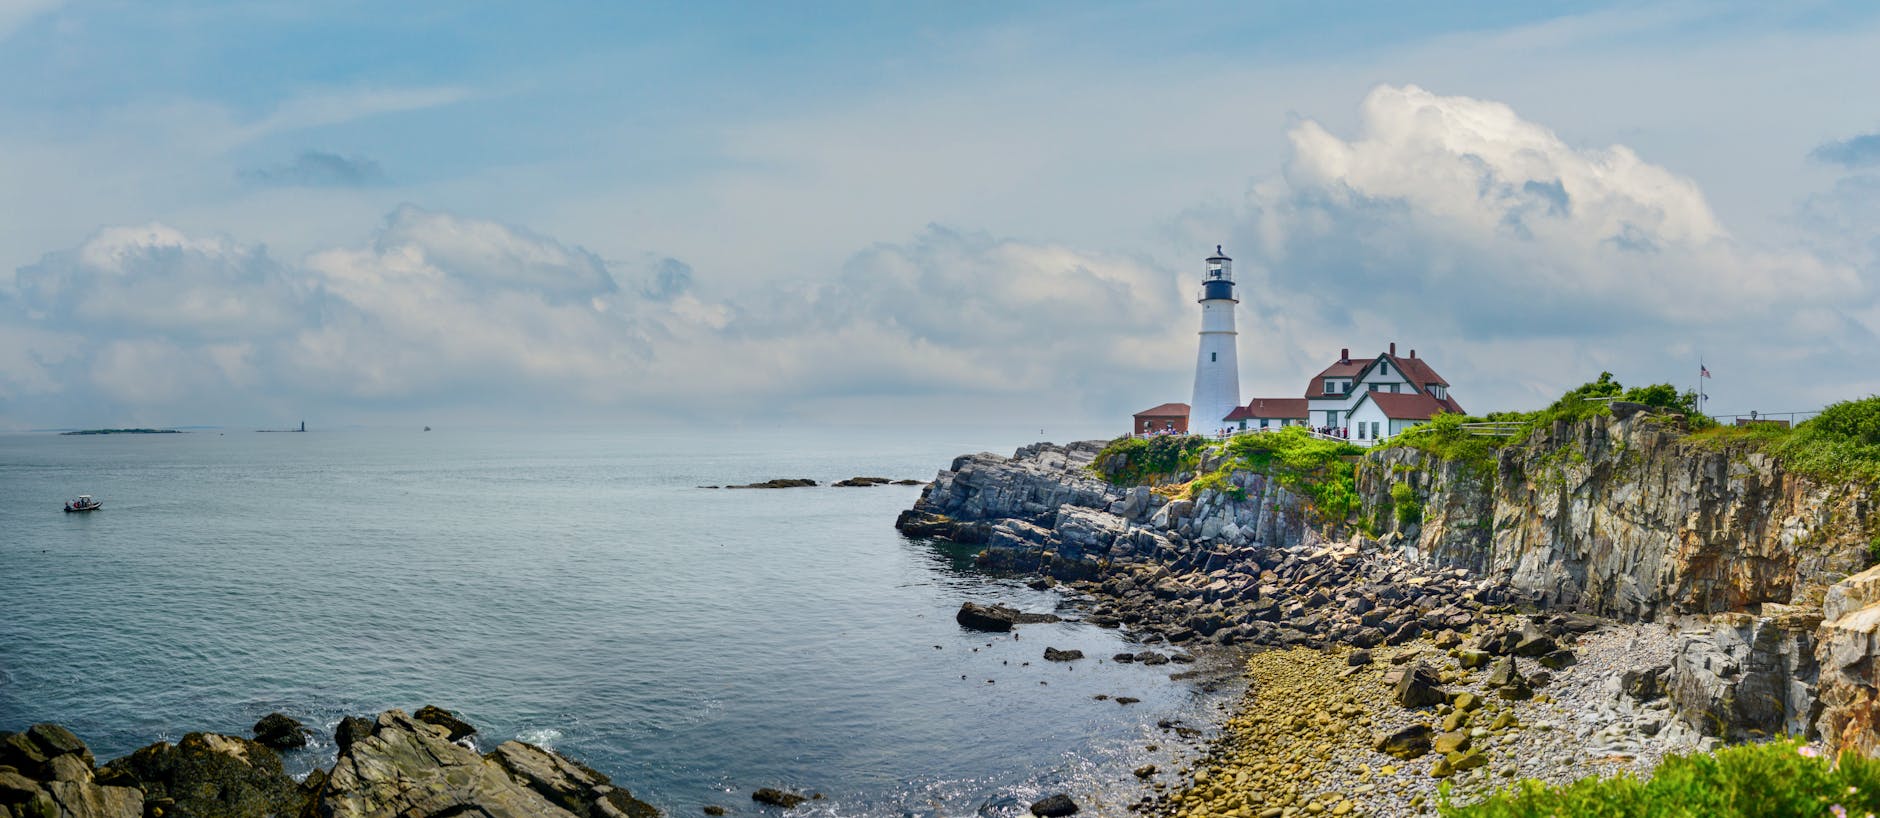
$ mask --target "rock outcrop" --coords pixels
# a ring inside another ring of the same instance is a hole
[[[1747,611],[1762,603],[1819,605],[1827,586],[1866,566],[1867,550],[1880,523],[1880,496],[1873,488],[1818,481],[1785,471],[1778,459],[1743,444],[1697,444],[1686,437],[1681,418],[1638,411],[1544,428],[1529,441],[1501,449],[1492,470],[1406,448],[1383,448],[1368,455],[1357,470],[1363,518],[1405,535],[1413,552],[1440,565],[1464,567],[1532,593],[1540,604],[1575,608],[1625,619]],[[1407,482],[1420,503],[1418,523],[1402,527],[1392,514],[1391,488]]]
[[[653,818],[660,813],[592,769],[537,746],[510,740],[484,755],[451,740],[453,729],[475,731],[466,724],[442,727],[390,709],[373,720],[349,719],[341,724],[339,758],[331,771],[316,770],[299,783],[285,773],[280,756],[266,745],[245,738],[192,732],[174,744],[159,742],[96,769],[90,752],[76,736],[55,725],[37,725],[20,734],[0,734],[0,818],[142,818],[146,816],[191,816],[195,818],[250,818],[254,816],[438,816],[475,815],[487,818]]]
[[[144,814],[144,792],[133,784],[107,775],[101,777],[89,749],[74,735],[58,725],[39,724],[19,733],[0,733],[0,818],[39,818],[43,816],[70,816],[74,818],[141,818]]]

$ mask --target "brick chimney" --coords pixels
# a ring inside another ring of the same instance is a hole
[[[1416,360],[1417,356],[1416,350],[1412,349],[1409,352],[1409,357]]]
[[[1340,363],[1349,363],[1350,359],[1348,348],[1341,348]]]
[[[1394,356],[1396,355],[1396,345],[1394,341],[1389,344],[1389,355]]]

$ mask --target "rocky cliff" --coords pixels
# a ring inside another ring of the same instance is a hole
[[[1135,584],[1171,572],[1244,571],[1271,584],[1269,552],[1367,532],[1412,561],[1436,570],[1460,569],[1478,586],[1474,598],[1593,613],[1631,622],[1658,621],[1677,633],[1672,653],[1635,670],[1626,685],[1670,697],[1687,728],[1728,740],[1787,733],[1821,737],[1831,746],[1880,751],[1880,568],[1861,574],[1880,535],[1880,494],[1874,487],[1804,478],[1746,443],[1692,438],[1679,417],[1621,407],[1613,416],[1552,425],[1486,459],[1449,458],[1406,446],[1372,450],[1355,468],[1359,508],[1350,520],[1313,521],[1304,503],[1264,474],[1232,470],[1224,488],[1181,498],[1179,490],[1112,486],[1090,469],[1103,447],[1099,442],[1024,447],[1008,459],[987,453],[962,457],[938,477],[898,524],[906,533],[983,544],[982,565],[1075,578],[1120,576]],[[1311,615],[1314,598],[1305,595],[1285,619]],[[1255,641],[1287,643],[1257,629],[1237,632]]]
[[[292,816],[318,817],[479,815],[489,818],[653,818],[659,812],[589,768],[534,745],[509,740],[483,755],[452,738],[468,726],[449,717],[424,721],[390,709],[373,720],[348,718],[334,737],[342,748],[332,771],[316,771],[299,783],[286,775],[277,752],[252,739],[194,732],[175,743],[159,742],[98,768],[82,741],[57,725],[40,724],[18,734],[0,734],[0,818],[116,818]]]
[[[1714,445],[1689,439],[1678,417],[1636,412],[1544,428],[1527,442],[1502,448],[1492,466],[1444,459],[1410,448],[1387,448],[1368,455],[1357,471],[1366,516],[1383,518],[1396,483],[1408,483],[1424,509],[1421,524],[1404,530],[1417,554],[1441,564],[1466,567],[1535,594],[1542,603],[1630,619],[1749,610],[1761,603],[1818,605],[1828,586],[1866,567],[1868,546],[1880,532],[1880,497],[1872,488],[1812,480],[1787,472],[1777,459],[1740,443]]]

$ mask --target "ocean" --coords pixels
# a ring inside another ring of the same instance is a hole
[[[344,716],[434,704],[463,714],[484,750],[512,737],[544,745],[588,763],[672,815],[696,814],[707,803],[751,813],[750,791],[765,786],[824,794],[795,815],[1022,815],[1030,801],[1061,789],[1108,813],[1146,792],[1128,771],[1143,762],[1174,766],[1176,740],[1158,721],[1207,725],[1224,697],[1168,677],[1182,667],[1109,663],[1111,653],[1140,650],[1113,632],[1074,622],[1020,627],[1018,637],[966,632],[952,618],[962,601],[1001,602],[1036,611],[1054,610],[1059,594],[976,572],[960,548],[902,537],[891,525],[919,487],[712,490],[698,487],[797,476],[827,482],[856,475],[929,479],[961,452],[1012,450],[1019,437],[750,431],[703,435],[636,432],[412,430],[265,434],[228,430],[169,435],[0,435],[0,731],[49,720],[71,727],[103,760],[196,730],[245,735],[259,716],[280,710],[320,732],[317,745],[286,760],[297,773],[332,762],[331,728]],[[83,492],[99,497],[103,511],[65,515],[61,502]],[[1042,661],[1043,648],[1080,649],[1091,658],[1067,664]]]

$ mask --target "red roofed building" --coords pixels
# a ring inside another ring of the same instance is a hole
[[[1166,403],[1133,415],[1132,433],[1139,435],[1162,434],[1184,434],[1188,432],[1189,405],[1184,403]]]
[[[1443,412],[1462,414],[1464,410],[1448,392],[1449,383],[1411,349],[1407,356],[1398,356],[1395,342],[1384,353],[1368,358],[1353,358],[1345,348],[1333,363],[1312,377],[1302,398],[1256,398],[1225,418],[1236,431],[1302,424],[1346,436],[1353,442],[1368,446]]]

